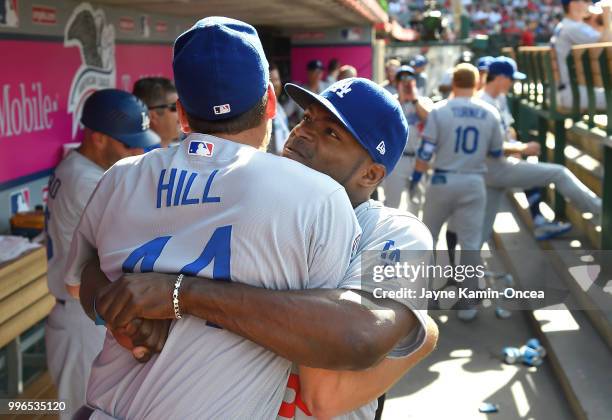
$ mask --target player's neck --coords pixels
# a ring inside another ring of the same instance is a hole
[[[484,89],[485,93],[489,95],[489,96],[493,98],[497,98],[499,96],[500,92],[498,89],[491,84],[487,84]]]
[[[99,155],[91,144],[84,140],[82,144],[75,150],[86,158],[91,161],[105,170],[109,168],[109,167]]]
[[[474,89],[472,88],[453,88],[453,93],[455,98],[470,98],[474,96]]]
[[[582,22],[583,20],[581,16],[581,13],[575,13],[569,12],[565,17],[571,20],[575,21]]]
[[[218,137],[223,139],[250,146],[260,149],[263,145],[267,136],[267,124],[260,124],[262,125],[235,134],[219,133],[211,133],[212,136]]]

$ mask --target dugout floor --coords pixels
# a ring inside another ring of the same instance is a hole
[[[511,318],[504,320],[496,319],[493,308],[486,308],[473,323],[463,323],[450,311],[432,311],[431,315],[441,330],[437,349],[426,360],[411,371],[388,393],[382,420],[427,419],[435,420],[448,419],[460,420],[483,419],[507,420],[522,419],[547,420],[571,420],[573,416],[548,362],[537,368],[520,365],[507,365],[502,362],[499,355],[504,346],[520,346],[533,336],[530,325],[522,312],[514,312]],[[478,410],[481,402],[489,402],[499,405],[499,412],[494,414],[481,414]]]

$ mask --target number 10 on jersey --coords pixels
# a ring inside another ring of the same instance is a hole
[[[478,149],[479,132],[477,128],[472,126],[468,126],[466,127],[457,127],[456,132],[455,147],[454,149],[455,153],[459,153],[461,151],[466,154],[472,154]]]

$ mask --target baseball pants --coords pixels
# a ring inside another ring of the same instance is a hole
[[[598,216],[601,212],[601,199],[581,182],[572,172],[562,165],[550,163],[533,163],[510,157],[495,160],[489,159],[487,166],[489,171],[484,175],[487,188],[487,198],[484,222],[482,232],[482,242],[487,241],[491,236],[494,222],[502,196],[507,188],[529,189],[538,187],[543,188],[552,183],[558,192],[581,211],[590,212]],[[452,227],[458,227],[455,222]]]
[[[58,399],[66,401],[67,409],[61,413],[60,419],[71,419],[73,415],[85,402],[87,385],[93,361],[102,348],[106,331],[105,327],[95,325],[93,321],[87,317],[78,300],[70,299],[62,303],[56,303],[47,320],[45,330],[45,339],[47,358],[47,364],[52,378],[58,389]]]
[[[562,107],[567,108],[572,108],[573,104],[573,96],[570,86],[558,92],[558,100]],[[606,111],[606,106],[605,93],[603,88],[595,88],[595,106],[597,110]],[[578,86],[580,99],[580,109],[587,109],[588,97],[587,90],[586,86]]]
[[[383,184],[385,195],[385,206],[393,208],[399,208],[401,201],[402,195],[404,191],[408,194],[408,190],[416,159],[414,156],[402,156],[394,170],[385,180]],[[424,191],[419,184],[413,191],[413,196],[408,196],[408,211],[413,214],[417,215],[422,205],[424,197]]]
[[[486,190],[483,174],[439,173],[435,172],[427,189],[423,214],[423,221],[433,235],[434,243],[434,249],[443,223],[452,217],[455,224],[455,229],[461,249],[461,264],[475,266],[482,264],[480,255],[482,231],[482,222],[485,210]],[[478,290],[478,277],[472,277],[465,280],[462,286],[470,290]],[[464,302],[456,306],[459,310],[472,306],[475,302]]]

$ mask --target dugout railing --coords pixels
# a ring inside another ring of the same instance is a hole
[[[559,102],[560,76],[555,50],[547,46],[529,47],[519,47],[516,51],[506,48],[503,53],[516,59],[520,70],[527,74],[526,80],[516,84],[514,91],[509,96],[509,103],[517,122],[517,130],[523,139],[537,139],[543,148],[542,159],[561,164],[567,167],[586,185],[603,199],[601,226],[594,220],[585,219],[574,207],[557,194],[550,196],[550,202],[557,216],[567,218],[586,235],[595,247],[612,251],[612,125],[610,119],[612,108],[612,42],[575,46],[567,59],[571,85],[564,89],[571,89],[573,100],[570,108],[563,108]],[[596,96],[598,90],[605,92],[605,105],[597,109]],[[586,104],[579,99],[580,91],[586,91]]]

